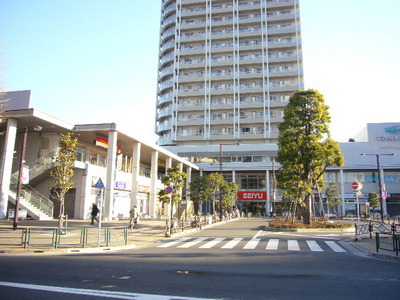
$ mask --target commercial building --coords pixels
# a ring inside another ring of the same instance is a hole
[[[271,184],[274,166],[273,158],[277,152],[278,124],[283,121],[283,112],[292,93],[303,88],[303,72],[299,4],[299,0],[263,0],[259,1],[243,0],[199,0],[177,1],[166,0],[162,2],[161,20],[156,132],[160,137],[158,143],[182,157],[189,157],[193,163],[199,164],[205,173],[219,171],[228,179],[238,183],[240,191],[265,191]],[[265,204],[270,199],[262,192],[262,202],[243,201],[243,210],[269,209]]]
[[[161,16],[158,84],[157,99],[156,132],[159,136],[158,144],[199,166],[202,174],[221,172],[227,181],[234,181],[239,185],[238,203],[241,210],[254,213],[270,211],[274,207],[279,210],[283,192],[276,189],[274,175],[280,166],[273,161],[277,153],[278,124],[283,121],[283,112],[293,92],[303,89],[303,74],[299,0],[185,0],[163,0]],[[330,168],[326,175],[326,182],[335,182],[339,184],[342,204],[337,207],[339,215],[356,215],[356,202],[365,203],[369,192],[379,192],[376,159],[373,155],[360,156],[361,153],[382,154],[389,152],[398,153],[400,141],[382,138],[376,139],[373,134],[393,134],[392,139],[397,133],[384,130],[396,124],[369,124],[362,139],[358,137],[352,142],[340,144],[347,164],[342,168]],[[396,199],[400,198],[399,156],[382,155],[380,167],[385,185],[380,189],[387,192],[387,213],[400,214],[400,207]],[[364,183],[362,193],[357,197],[350,185],[355,181]]]
[[[19,198],[20,207],[31,217],[39,219],[58,217],[58,202],[51,197],[49,175],[46,171],[55,159],[58,149],[60,134],[70,133],[78,139],[77,156],[74,166],[73,188],[66,195],[66,212],[69,218],[89,219],[92,203],[102,204],[103,219],[127,218],[132,207],[136,205],[143,216],[155,217],[160,214],[167,214],[170,210],[160,204],[157,200],[158,191],[164,187],[160,180],[168,168],[178,166],[188,174],[188,185],[190,181],[192,170],[198,170],[197,166],[158,146],[146,143],[120,131],[115,123],[73,125],[29,107],[30,99],[30,91],[8,92],[1,96],[7,100],[4,115],[7,121],[0,125],[0,146],[2,150],[0,188],[0,218],[9,217],[13,213],[17,195],[17,187],[20,167],[29,172],[20,177],[30,182],[24,185]],[[186,204],[179,209],[191,212]]]

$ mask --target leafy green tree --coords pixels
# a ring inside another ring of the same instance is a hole
[[[341,199],[339,197],[339,188],[336,182],[330,182],[328,187],[327,187],[325,192],[328,209],[328,214],[329,212],[329,207],[333,207],[334,212],[337,216],[337,213],[336,206],[340,204],[341,203]]]
[[[223,212],[227,212],[229,207],[233,206],[237,198],[238,186],[236,183],[230,182],[226,182],[222,185],[221,192],[221,196],[222,202],[221,200],[222,208]]]
[[[185,172],[181,171],[179,167],[172,167],[167,170],[167,174],[163,177],[162,182],[165,186],[172,186],[172,192],[170,195],[164,190],[160,190],[158,194],[159,196],[159,201],[169,203],[171,200],[171,218],[172,216],[173,206],[178,203],[181,198],[181,191],[187,178],[187,174]]]
[[[200,205],[204,202],[208,201],[209,199],[208,195],[206,194],[207,188],[207,177],[205,176],[198,176],[193,178],[189,185],[190,193],[190,197],[191,201],[198,203]]]
[[[277,175],[278,188],[286,190],[288,196],[299,204],[304,223],[310,224],[314,216],[313,207],[313,190],[319,190],[324,186],[323,175],[327,167],[334,166],[343,166],[344,160],[338,142],[331,139],[328,125],[330,118],[327,105],[326,105],[322,94],[315,90],[303,90],[293,94],[284,110],[284,121],[278,126],[279,132],[278,142],[279,146],[277,160],[281,166]]]
[[[380,205],[380,200],[378,196],[378,193],[374,192],[372,192],[368,194],[368,200],[370,207],[374,208],[373,209],[373,213],[375,213],[376,207],[377,209]]]
[[[213,213],[215,212],[216,204],[215,205],[217,197],[218,198],[222,200],[220,197],[221,195],[221,187],[224,185],[225,181],[223,175],[222,175],[218,173],[212,173],[206,176],[206,188],[205,193],[211,198],[212,204],[212,209]]]
[[[50,176],[51,183],[49,188],[52,193],[52,197],[57,200],[60,204],[59,219],[59,228],[63,228],[63,223],[65,212],[65,196],[68,191],[72,188],[73,182],[71,179],[74,174],[74,163],[76,159],[76,151],[77,139],[73,137],[70,133],[66,133],[60,135],[59,146],[58,151],[54,162],[52,166],[47,171]]]

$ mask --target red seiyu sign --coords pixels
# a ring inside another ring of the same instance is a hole
[[[237,195],[239,201],[266,201],[267,199],[267,192],[265,191],[239,191]]]

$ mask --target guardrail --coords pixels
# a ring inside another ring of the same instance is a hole
[[[391,251],[396,253],[396,256],[398,256],[400,251],[400,234],[396,234],[382,233],[377,232],[375,233],[376,245],[376,251],[379,252],[379,250]],[[385,236],[385,238],[382,238],[381,235]]]
[[[390,233],[394,234],[398,232],[400,232],[400,224],[393,223],[391,224],[387,224],[379,222],[368,222],[370,223],[359,224],[355,223],[355,234],[357,239],[360,236],[365,234],[369,234],[369,237],[372,238],[374,232],[377,233]]]
[[[31,227],[12,229],[14,228],[0,228],[0,245],[21,246],[25,249],[32,246],[41,247],[51,247],[56,249],[63,247],[74,247],[85,248],[89,246],[100,247],[108,247],[111,245],[128,245],[128,226],[122,226],[120,227],[83,228],[49,228]]]

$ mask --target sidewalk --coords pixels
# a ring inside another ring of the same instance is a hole
[[[128,230],[128,244],[124,245],[122,242],[118,245],[112,244],[108,247],[95,245],[87,245],[84,249],[78,245],[61,245],[56,249],[52,246],[48,245],[30,245],[25,250],[22,244],[18,245],[22,240],[22,228],[35,228],[35,232],[39,232],[39,228],[52,228],[54,229],[58,227],[58,219],[41,221],[33,220],[20,220],[18,223],[18,230],[12,230],[13,220],[0,220],[0,254],[48,254],[84,253],[114,251],[118,250],[141,247],[156,242],[165,238],[165,232],[166,220],[150,219],[141,219],[139,223],[135,225],[135,228]],[[75,235],[76,242],[79,243],[80,232],[86,227],[95,239],[98,232],[98,222],[90,226],[90,220],[68,220],[68,226],[67,235]],[[102,221],[102,228],[109,227],[117,227],[128,226],[128,220],[114,220],[112,221]],[[52,230],[47,230],[40,234],[45,239],[51,240]],[[46,243],[40,240],[40,244]]]
[[[375,238],[368,238],[370,237],[366,235],[361,238],[362,239],[356,241],[355,238],[348,242],[351,245],[355,247],[369,256],[375,257],[380,259],[400,261],[400,254],[396,257],[396,253],[392,251],[388,251],[380,249],[377,252],[376,246],[376,242]]]
[[[56,249],[51,245],[29,246],[25,249],[22,244],[18,244],[21,242],[21,230],[12,230],[13,220],[0,220],[0,254],[20,255],[55,254],[90,253],[108,252],[141,247],[166,239],[165,232],[166,220],[150,219],[141,219],[139,224],[136,224],[135,228],[128,230],[128,245],[111,245],[108,247],[103,246],[99,247],[92,244],[84,248],[71,245],[62,245]],[[382,250],[376,251],[376,243],[375,239],[371,239],[366,234],[361,240],[355,241],[355,238],[343,241],[355,247],[367,255],[377,258],[400,261],[400,255],[396,256],[395,252]],[[21,220],[18,224],[18,229],[30,227],[33,228],[58,228],[58,219],[45,221],[29,220]],[[84,228],[88,228],[93,234],[91,235],[96,235],[98,231],[98,224],[90,225],[90,220],[68,220],[68,233],[74,233],[73,227],[77,232]],[[119,227],[128,225],[128,220],[117,220],[113,221],[102,221],[102,227]],[[75,233],[77,241],[79,239],[79,235]],[[186,232],[175,234],[180,236]],[[48,230],[47,236],[51,235]],[[47,233],[42,233],[43,237]]]

